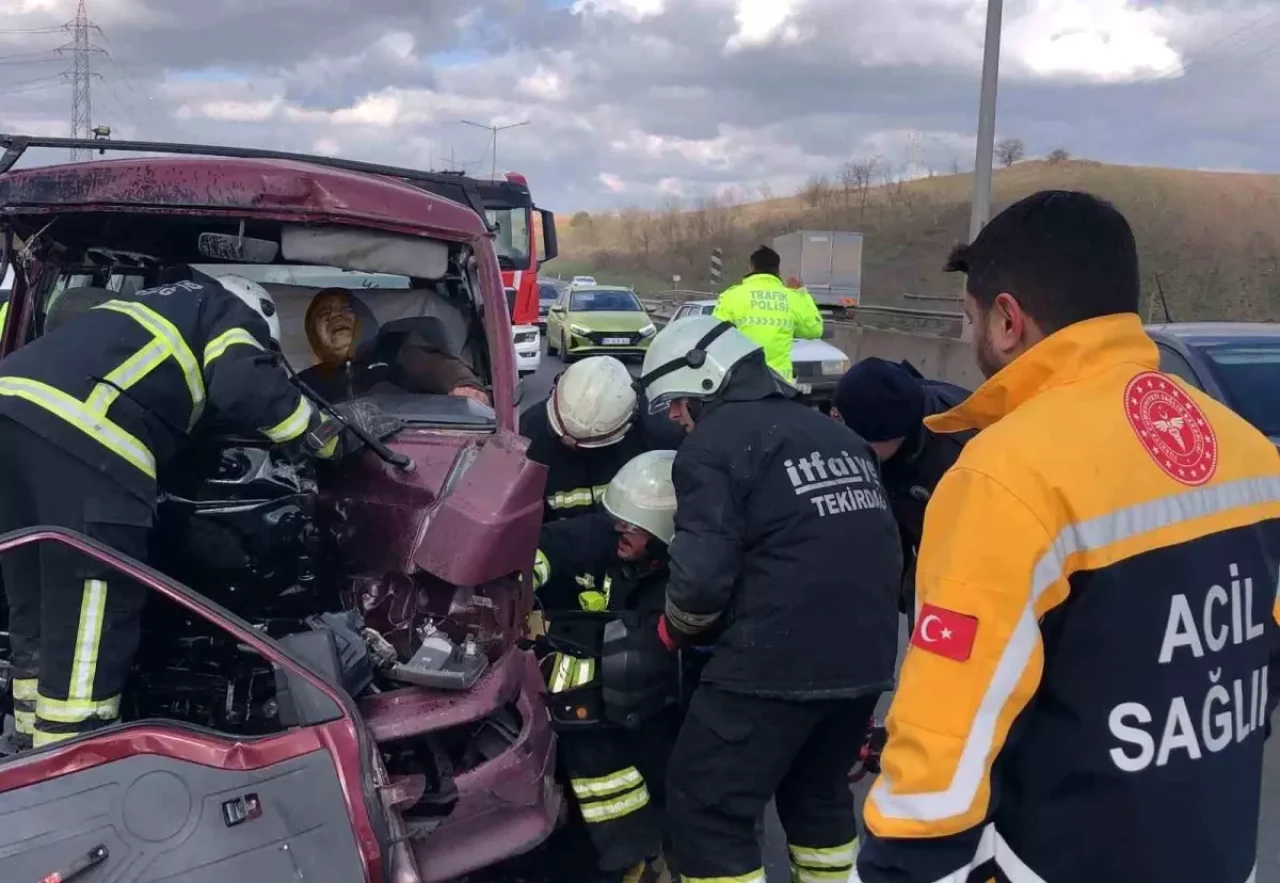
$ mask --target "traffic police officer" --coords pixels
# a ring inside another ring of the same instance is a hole
[[[740,283],[724,291],[719,297],[713,313],[714,317],[734,324],[745,335],[763,347],[767,364],[789,383],[795,382],[791,356],[794,339],[821,339],[823,331],[823,320],[811,295],[802,288],[794,289],[783,283],[779,275],[781,266],[780,256],[769,247],[762,247],[749,256],[751,273]]]
[[[664,407],[690,433],[677,453],[672,474],[678,502],[661,638],[673,649],[697,640],[713,646],[675,747],[668,773],[668,855],[685,881],[764,881],[755,823],[773,797],[789,840],[793,879],[805,883],[836,879],[852,869],[857,827],[846,781],[879,696],[893,681],[898,629],[897,597],[902,564],[897,532],[870,447],[845,426],[791,399],[794,391],[766,366],[762,348],[726,321],[697,316],[668,326],[650,344],[641,379],[655,407]]]
[[[157,477],[194,430],[215,424],[228,431],[258,431],[279,444],[303,441],[313,452],[331,456],[338,442],[335,424],[324,422],[265,350],[279,339],[279,322],[270,295],[258,285],[237,277],[223,277],[221,284],[188,268],[174,273],[164,285],[106,301],[0,360],[0,486],[0,532],[38,525],[56,525],[77,531],[142,561],[157,499]],[[18,549],[3,560],[5,590],[10,611],[15,706],[20,743],[49,744],[117,721],[121,694],[138,641],[145,590],[135,582],[65,547],[48,544]]]
[[[658,640],[657,623],[662,614],[668,575],[667,548],[674,532],[676,498],[671,479],[673,451],[642,452],[622,468],[606,488],[601,505],[610,521],[608,537],[594,532],[595,519],[563,519],[543,527],[540,548],[545,552],[549,570],[535,578],[539,600],[549,612],[579,607],[579,594],[572,580],[556,580],[558,570],[572,575],[607,562],[599,609],[626,617],[629,673],[606,684],[605,670],[612,662],[557,653],[546,661],[549,689],[554,707],[601,707],[599,691],[606,690],[604,702],[617,706],[620,691],[635,697],[628,705],[625,726],[608,720],[584,727],[567,714],[555,714],[557,722],[569,717],[571,725],[557,728],[560,757],[598,865],[597,879],[628,881],[657,876],[662,845],[661,823],[666,763],[679,726],[677,662]],[[595,644],[608,617],[559,619],[552,613],[549,635],[574,640],[584,628],[595,636],[579,643]]]
[[[968,397],[970,391],[948,383],[927,380],[908,362],[895,363],[871,356],[852,366],[841,380],[833,398],[833,407],[845,424],[867,441],[880,459],[882,478],[899,528],[905,564],[901,610],[907,615],[910,629],[914,624],[914,594],[915,562],[923,531],[926,506],[942,475],[953,465],[963,446],[974,433],[934,434],[924,426],[924,418],[950,409]]]
[[[1275,683],[1277,570],[1280,558],[1280,458],[1275,445],[1222,404],[1158,370],[1158,353],[1139,318],[1140,274],[1134,235],[1120,211],[1087,193],[1048,191],[1015,203],[952,255],[947,269],[968,274],[964,308],[986,383],[957,408],[926,421],[934,433],[981,429],[941,481],[929,505],[917,572],[918,619],[889,716],[882,771],[864,806],[867,834],[853,879],[871,883],[981,879],[1033,883],[1152,881],[1167,883],[1243,883],[1254,880],[1264,741]]]

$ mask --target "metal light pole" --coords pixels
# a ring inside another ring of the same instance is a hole
[[[992,194],[992,174],[993,168],[1003,0],[988,0],[980,100],[969,242],[974,240],[990,218]],[[972,328],[967,323],[962,326],[962,340],[972,339]]]
[[[497,155],[497,145],[499,132],[529,125],[531,121],[525,121],[518,123],[502,126],[486,125],[467,120],[460,120],[464,124],[491,132],[492,141],[492,165],[491,178],[496,180]]]

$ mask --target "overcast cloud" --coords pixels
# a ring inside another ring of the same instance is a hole
[[[94,55],[93,123],[111,125],[115,137],[257,145],[423,167],[445,167],[450,156],[477,175],[490,172],[489,134],[459,121],[531,124],[499,135],[499,168],[527,173],[540,203],[559,211],[656,204],[670,197],[689,199],[723,190],[789,192],[814,173],[831,172],[848,159],[877,156],[912,174],[971,167],[986,0],[271,0],[87,0],[106,55]],[[1059,148],[1093,159],[1199,168],[1280,171],[1280,121],[1272,110],[1280,79],[1280,0],[1006,0],[999,132],[1024,138],[1034,156]],[[71,88],[57,78],[69,61],[53,52],[71,37],[53,29],[74,15],[75,0],[8,0],[0,14],[0,130],[67,135]]]

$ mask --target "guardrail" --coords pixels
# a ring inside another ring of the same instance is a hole
[[[907,300],[945,301],[946,302],[960,303],[962,299],[958,296],[954,295],[918,294],[904,292],[901,296]]]
[[[963,313],[957,311],[935,310],[884,305],[865,304],[860,306],[837,308],[823,313],[828,322],[838,325],[860,325],[945,336],[958,336],[963,320]],[[677,304],[687,301],[711,299],[716,295],[708,292],[662,292],[660,296],[640,299],[642,304],[656,324],[662,325],[668,323]]]

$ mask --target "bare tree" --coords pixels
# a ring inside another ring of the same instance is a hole
[[[830,182],[826,175],[817,174],[811,177],[802,189],[799,195],[806,206],[811,209],[818,209],[823,207],[828,203],[832,189]]]
[[[858,204],[860,216],[864,215],[871,189],[874,185],[874,181],[878,167],[878,158],[872,158],[856,159],[846,164],[841,171],[841,183],[848,201],[855,195]]]
[[[1007,168],[1026,158],[1026,144],[1019,138],[1004,138],[995,145],[996,157],[1003,167]]]
[[[1070,153],[1066,149],[1059,148],[1054,150],[1048,155],[1047,159],[1050,164],[1057,165],[1069,161],[1071,157]]]

